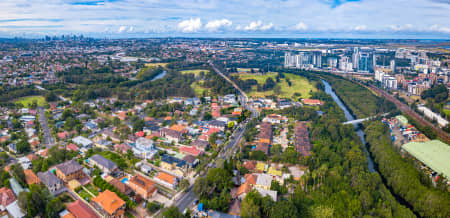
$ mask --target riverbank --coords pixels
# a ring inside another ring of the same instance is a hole
[[[388,185],[388,181],[379,171],[378,166],[375,162],[373,158],[373,153],[369,152],[370,148],[366,142],[365,135],[364,131],[356,124],[354,124],[355,131],[360,138],[364,148],[367,157],[368,163],[369,172],[373,173],[377,173],[380,177],[384,185],[399,204],[409,209],[413,212],[415,216],[420,217],[420,214],[414,211],[412,205],[408,203],[405,199],[395,193],[393,189]],[[330,84],[326,81],[322,79],[322,83],[324,84],[325,88],[325,92],[331,96],[336,103],[344,112],[347,122],[355,119],[354,115],[350,113],[350,112],[344,103],[334,91]]]

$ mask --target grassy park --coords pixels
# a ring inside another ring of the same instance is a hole
[[[290,98],[294,97],[294,94],[297,93],[303,98],[310,98],[310,91],[316,91],[316,89],[312,83],[305,78],[297,75],[286,73],[284,78],[280,78],[280,83],[278,83],[281,89],[281,94],[277,96],[284,98]],[[277,73],[273,72],[270,72],[265,74],[250,74],[246,73],[242,74],[237,74],[241,80],[245,80],[254,79],[258,82],[259,85],[263,85],[270,76],[275,82]],[[252,90],[248,94],[253,97],[263,97],[267,96],[274,95],[274,91],[272,90],[261,92],[257,92],[257,87],[256,85],[252,87]],[[289,86],[285,78],[287,78],[291,81],[291,86]]]
[[[167,63],[148,63],[144,65],[147,67],[157,67],[162,66],[160,67],[165,67],[169,64]]]
[[[209,88],[206,88],[202,86],[202,81],[197,81],[191,84],[192,89],[194,89],[195,95],[198,96],[202,96],[205,90],[206,91],[209,93]]]
[[[198,76],[200,73],[201,72],[203,71],[205,73],[209,72],[209,70],[203,69],[196,69],[192,70],[187,70],[179,71],[183,74],[195,74],[193,75]]]
[[[19,103],[26,107],[29,106],[35,101],[37,102],[38,106],[43,106],[46,102],[45,98],[42,96],[29,96],[25,97],[22,97],[16,100],[15,103],[15,104],[19,104]]]

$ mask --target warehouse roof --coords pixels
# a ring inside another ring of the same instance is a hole
[[[438,173],[442,174],[448,179],[450,179],[450,146],[438,140],[434,140],[426,142],[411,142],[406,144],[401,147],[417,159]]]

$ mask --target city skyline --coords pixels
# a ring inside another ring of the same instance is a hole
[[[150,37],[251,37],[272,38],[276,37],[289,38],[387,38],[450,39],[450,30],[449,21],[450,0],[423,0],[405,1],[401,0],[389,1],[358,0],[272,1],[257,0],[253,2],[204,0],[190,0],[181,2],[152,0],[145,1],[125,0],[87,0],[79,1],[73,0],[29,1],[23,0],[17,1],[5,0],[0,3],[0,37],[14,37],[39,38],[46,35],[81,34],[92,37],[125,38]]]

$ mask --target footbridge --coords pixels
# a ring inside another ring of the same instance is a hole
[[[382,117],[386,116],[390,113],[384,113],[384,114],[372,116],[370,117],[359,119],[343,122],[344,126],[346,124],[355,124],[362,123],[362,122],[370,120],[381,116]]]

